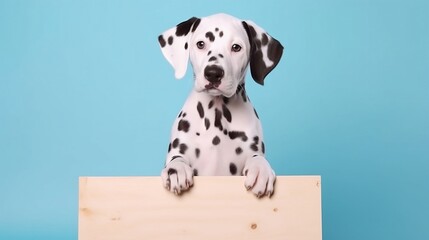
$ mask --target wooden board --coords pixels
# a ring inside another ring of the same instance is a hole
[[[321,181],[320,176],[277,176],[274,195],[270,198],[258,199],[244,188],[244,177],[194,177],[194,186],[192,190],[178,197],[162,188],[161,177],[80,177],[79,182],[79,240],[99,240],[170,239],[178,240],[243,239],[247,240],[258,239],[274,239],[311,240],[322,239],[321,208]]]

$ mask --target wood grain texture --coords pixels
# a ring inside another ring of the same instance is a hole
[[[79,240],[103,240],[116,239],[120,240],[148,239],[152,240],[163,239],[209,240],[214,239],[285,239],[308,240],[322,239],[321,208],[321,181],[320,176],[278,176],[276,181],[275,194],[270,198],[259,199],[244,189],[244,177],[195,177],[193,189],[180,196],[176,196],[162,188],[161,177],[80,177],[79,182]]]

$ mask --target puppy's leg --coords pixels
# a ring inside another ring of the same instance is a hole
[[[175,193],[177,195],[181,194],[181,192],[187,190],[193,186],[193,171],[192,169],[183,157],[179,156],[175,156],[170,162],[166,164],[166,167],[162,170],[161,175],[164,187],[171,192]]]
[[[263,156],[255,155],[254,157],[247,159],[245,166],[242,174],[246,176],[245,182],[245,186],[247,190],[251,190],[257,197],[261,197],[266,196],[271,197],[274,192],[275,174],[267,160]]]

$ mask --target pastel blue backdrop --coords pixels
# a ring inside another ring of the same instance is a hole
[[[182,81],[175,80],[171,69],[158,48],[157,37],[163,31],[192,16],[202,16],[223,12],[256,22],[285,45],[284,56],[277,68],[268,77],[263,88],[248,78],[248,92],[262,119],[269,159],[278,175],[297,175],[320,174],[323,179],[323,239],[429,239],[429,186],[429,1],[337,0],[315,1],[223,1],[126,1],[0,0],[0,239],[77,239],[78,176],[157,176],[163,165],[171,124],[192,86],[191,73]]]

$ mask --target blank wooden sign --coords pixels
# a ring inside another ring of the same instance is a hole
[[[244,177],[195,177],[193,189],[180,196],[176,196],[162,188],[161,177],[80,177],[79,182],[79,240],[132,240],[136,239],[143,240],[171,239],[178,240],[242,239],[247,240],[258,239],[280,239],[285,240],[322,239],[321,210],[321,176],[278,176],[276,181],[275,194],[270,198],[259,199],[244,189]]]

